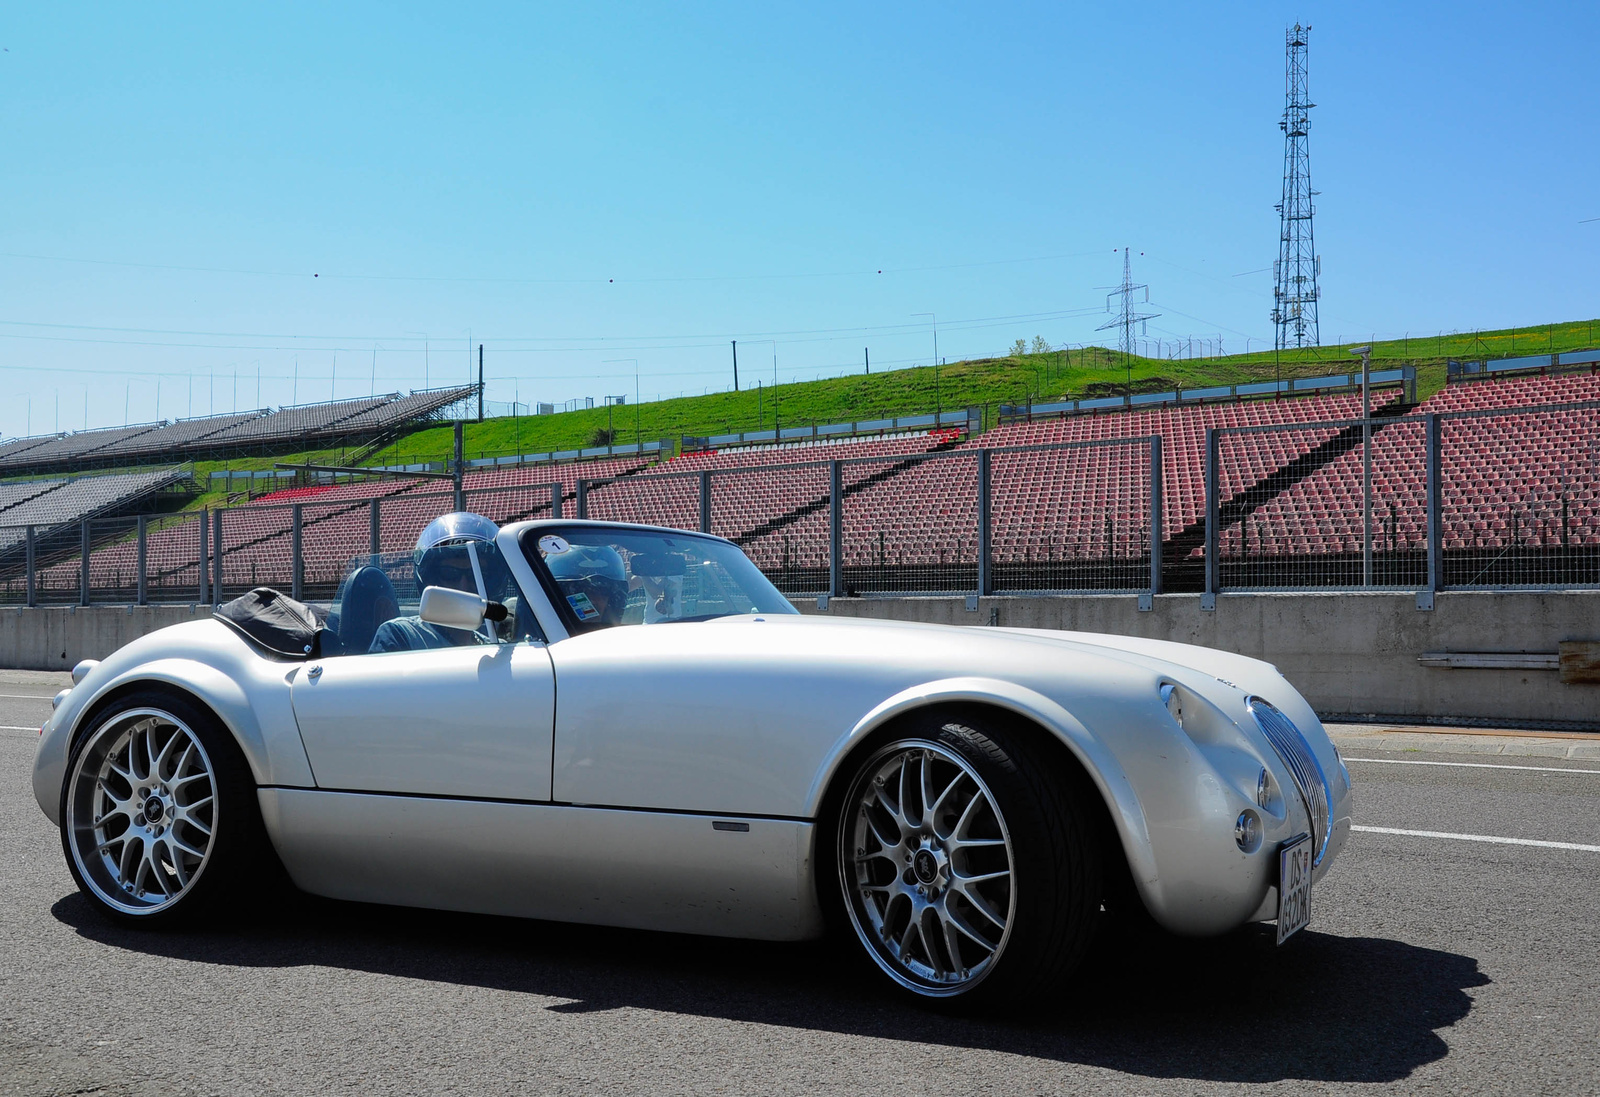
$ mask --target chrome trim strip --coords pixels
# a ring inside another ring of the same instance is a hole
[[[1249,697],[1247,707],[1259,728],[1292,775],[1310,816],[1316,850],[1313,865],[1321,863],[1331,836],[1331,790],[1324,772],[1304,736],[1288,717],[1261,697]]]

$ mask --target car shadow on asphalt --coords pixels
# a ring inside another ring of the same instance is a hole
[[[110,925],[76,892],[53,905],[53,915],[86,938],[113,947],[193,962],[252,967],[319,966],[528,994],[536,1007],[564,1014],[631,1007],[920,1043],[990,1050],[1159,1078],[1241,1082],[1281,1081],[1393,1082],[1449,1053],[1439,1032],[1465,1017],[1473,1006],[1467,991],[1490,982],[1471,957],[1380,938],[1341,937],[1307,930],[1280,950],[1269,926],[1254,926],[1208,942],[1183,940],[1151,932],[1103,935],[1085,966],[1050,1011],[999,1020],[936,1016],[891,994],[841,943],[772,944],[301,899],[278,911],[226,927],[158,932]]]

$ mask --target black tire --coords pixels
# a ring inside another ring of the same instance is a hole
[[[195,923],[241,910],[245,893],[270,894],[277,890],[283,873],[263,827],[254,778],[234,737],[208,709],[178,691],[150,688],[126,694],[93,717],[73,744],[61,793],[61,838],[66,861],[77,885],[100,913],[119,924],[156,928]]]
[[[1082,960],[1098,929],[1104,889],[1102,816],[1097,792],[1073,760],[1062,757],[1042,732],[985,711],[944,711],[902,720],[858,754],[831,801],[820,879],[835,927],[842,928],[864,959],[920,1004],[947,1010],[1005,1012],[1026,1008],[1062,986]],[[933,789],[935,811],[927,811],[921,792],[880,794],[898,779]],[[917,837],[892,848],[885,840],[914,821]],[[998,871],[1000,852],[1010,858],[1008,879],[981,880]],[[992,920],[1005,906],[1003,930]],[[990,799],[975,805],[979,789]],[[964,824],[968,840],[957,840]],[[970,777],[954,776],[964,766]]]

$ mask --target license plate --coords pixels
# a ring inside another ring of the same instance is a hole
[[[1309,923],[1312,876],[1312,844],[1308,835],[1302,834],[1279,848],[1279,898],[1276,943],[1281,944]]]

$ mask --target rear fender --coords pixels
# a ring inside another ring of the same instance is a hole
[[[819,818],[825,796],[846,757],[870,735],[898,717],[920,709],[951,703],[982,704],[1008,710],[1045,728],[1074,754],[1100,793],[1116,830],[1133,877],[1148,906],[1158,906],[1159,878],[1151,845],[1146,816],[1133,788],[1117,758],[1082,723],[1058,703],[1022,685],[990,678],[966,677],[940,680],[912,687],[890,697],[864,716],[834,747],[807,794],[807,815]]]

